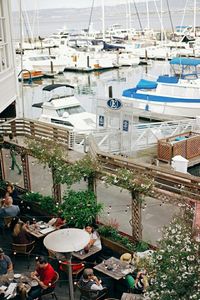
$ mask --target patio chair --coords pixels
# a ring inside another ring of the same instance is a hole
[[[80,287],[79,283],[77,283],[77,286],[80,292],[80,300],[100,300],[105,299],[106,296],[108,292],[107,288],[102,289],[104,290],[99,291],[84,289]]]
[[[23,255],[27,256],[27,267],[29,270],[30,264],[30,255],[32,252],[35,246],[35,241],[30,242],[32,243],[24,244],[18,244],[12,243],[12,250],[14,255],[19,254],[23,254]]]
[[[41,300],[43,299],[43,300],[47,299],[49,300],[49,296],[51,296],[52,299],[54,299],[58,300],[58,298],[55,292],[55,290],[54,290],[50,292],[45,292],[45,289],[43,293],[40,297]],[[58,272],[54,272],[56,273],[56,277],[53,283],[51,284],[55,285],[58,281],[59,279],[59,275]]]
[[[79,262],[80,263],[71,263],[70,265],[72,268],[72,272],[73,282],[76,283],[79,278],[79,276],[83,270],[84,270],[85,266],[83,263]],[[61,262],[60,263],[60,270],[68,274],[69,262],[65,261]]]

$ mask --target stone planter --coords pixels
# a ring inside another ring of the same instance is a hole
[[[128,253],[126,252],[133,254],[133,252],[132,252],[124,246],[120,244],[109,239],[102,236],[101,235],[101,239],[102,245],[108,248],[114,252],[120,255],[120,256],[124,253]]]

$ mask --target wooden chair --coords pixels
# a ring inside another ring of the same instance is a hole
[[[30,255],[33,250],[35,246],[35,241],[30,242],[32,243],[24,244],[18,244],[12,243],[12,250],[14,255],[19,254],[23,254],[28,257],[27,258],[28,263],[27,267],[29,270],[30,264]]]
[[[58,300],[57,295],[56,296],[55,290],[54,290],[50,292],[45,292],[45,289],[44,291],[40,298],[41,300],[43,299],[47,299],[49,300],[49,296],[53,297],[51,298],[54,299]],[[51,284],[55,285],[58,281],[59,279],[59,275],[58,272],[54,272],[56,273],[56,277],[53,283]]]
[[[100,300],[105,299],[106,296],[108,291],[107,288],[102,289],[104,290],[99,291],[84,289],[80,287],[79,283],[77,283],[77,286],[80,292],[80,300]]]

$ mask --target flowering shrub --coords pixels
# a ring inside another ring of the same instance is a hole
[[[191,207],[187,207],[187,208],[182,216],[175,217],[170,224],[170,226],[164,229],[163,238],[160,243],[160,250],[157,251],[153,259],[153,266],[155,277],[155,281],[148,291],[148,297],[153,300],[186,300],[193,299],[200,300],[200,283],[199,279],[200,269],[200,244],[193,239],[192,228],[192,211]]]
[[[108,175],[103,178],[106,183],[110,185],[116,185],[124,189],[126,189],[130,191],[134,196],[138,195],[137,199],[138,201],[142,194],[143,195],[147,195],[150,190],[152,189],[153,185],[153,181],[150,177],[145,174],[141,175],[141,173],[137,174],[131,170],[121,168],[117,170],[115,175]]]

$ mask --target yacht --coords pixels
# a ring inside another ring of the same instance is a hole
[[[23,57],[23,65],[25,69],[30,70],[39,70],[43,72],[60,73],[64,72],[65,67],[66,65],[64,60],[54,55],[43,54],[39,54],[35,52],[31,52],[33,53],[25,53]]]
[[[36,107],[42,107],[42,113],[39,120],[45,122],[58,125],[70,129],[79,133],[89,133],[96,129],[96,115],[91,113],[86,112],[81,105],[79,101],[74,95],[74,87],[70,85],[66,84],[50,84],[52,85],[45,86],[42,90],[51,93],[50,100],[34,105]],[[55,89],[57,92],[59,88],[59,93],[55,93]],[[64,95],[62,94],[64,90]]]
[[[172,74],[159,76],[156,81],[150,81],[142,78],[139,83],[135,87],[123,91],[123,102],[131,101],[133,103],[133,107],[136,108],[155,113],[175,116],[173,115],[193,118],[200,115],[200,79],[198,78],[200,63],[200,59],[183,58],[177,57],[171,60],[170,63],[172,71]]]

